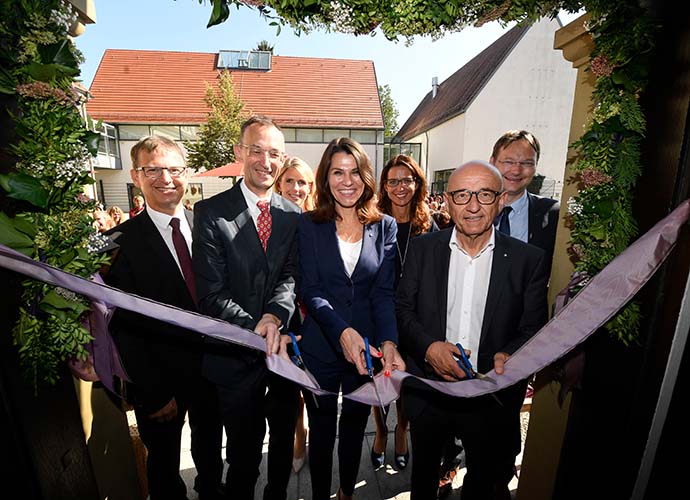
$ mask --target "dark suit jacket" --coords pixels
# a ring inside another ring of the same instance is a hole
[[[496,352],[513,353],[542,327],[547,322],[547,315],[545,254],[542,250],[496,231],[491,273],[479,344],[477,371],[484,373],[493,369],[493,357]],[[450,256],[449,240],[452,234],[452,227],[441,231],[421,236],[412,240],[403,277],[397,289],[397,316],[402,348],[408,353],[407,370],[411,373],[425,378],[438,379],[430,365],[424,361],[427,349],[434,341],[446,341],[446,330],[448,275]],[[520,396],[524,397],[524,387]]]
[[[265,254],[239,184],[233,188],[196,204],[194,208],[195,219],[193,245],[193,257],[197,295],[201,312],[210,316],[222,319],[246,329],[253,330],[264,313],[272,313],[286,326],[294,310],[296,276],[298,272],[296,228],[300,210],[298,206],[275,194],[271,198],[272,231]],[[216,344],[213,354],[205,355],[202,372],[212,381],[222,384],[241,383],[245,367],[258,364],[261,358],[258,352],[239,346]]]
[[[175,389],[199,376],[203,338],[198,333],[184,329],[129,311],[118,309],[110,322],[109,329],[118,348],[125,368],[133,383],[129,389],[133,404],[149,414],[163,407],[174,395]],[[171,253],[147,212],[144,211],[135,217],[119,225],[108,233],[119,246],[109,271],[104,278],[106,283],[124,291],[196,312],[196,307],[189,293],[182,274]],[[191,225],[192,219],[191,212],[184,212]]]
[[[307,315],[303,325],[300,346],[303,351],[325,362],[332,362],[342,350],[338,339],[345,328],[351,327],[364,337],[368,337],[373,346],[379,346],[385,339],[398,343],[394,302],[395,247],[397,227],[394,219],[386,215],[380,222],[365,225],[361,253],[351,278],[347,275],[339,251],[335,222],[313,223],[308,213],[300,217],[299,229],[301,280],[300,296],[307,309]]]
[[[550,272],[552,258],[554,251],[556,233],[559,215],[560,205],[556,200],[549,198],[537,196],[528,192],[528,243],[536,246],[542,249],[546,252],[547,262],[547,268]]]

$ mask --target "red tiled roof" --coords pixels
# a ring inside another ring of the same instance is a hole
[[[432,91],[428,93],[395,136],[394,142],[404,142],[448,120],[465,112],[469,106],[531,26],[528,22],[515,26],[458,70],[440,85],[436,96],[432,98]]]
[[[231,70],[236,92],[250,111],[272,117],[281,126],[311,127],[384,128],[373,61],[273,56],[271,71]],[[87,111],[91,117],[111,123],[195,124],[205,122],[208,109],[203,101],[205,93],[205,82],[217,84],[220,72],[216,69],[217,53],[211,53],[108,49],[103,56],[90,89],[93,98],[87,104]]]

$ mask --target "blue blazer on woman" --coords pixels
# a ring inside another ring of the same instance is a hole
[[[383,341],[390,340],[397,344],[398,340],[394,301],[394,288],[396,240],[397,226],[395,220],[386,214],[380,222],[365,225],[360,256],[351,277],[347,275],[339,250],[335,221],[314,224],[309,213],[300,215],[298,230],[301,277],[300,298],[307,308],[307,315],[303,325],[300,346],[304,353],[325,363],[334,362],[343,353],[338,339],[345,328],[352,327],[375,346],[380,346]]]

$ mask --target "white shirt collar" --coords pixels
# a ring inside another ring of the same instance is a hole
[[[516,214],[520,214],[528,209],[528,195],[526,189],[521,196],[521,197],[516,200],[511,204],[509,205]]]
[[[270,203],[272,195],[272,191],[270,189],[267,196],[262,199],[249,189],[245,184],[244,179],[240,182],[240,188],[244,196],[246,202],[249,207],[256,207],[258,201],[263,200],[267,201]]]
[[[153,222],[157,227],[160,231],[164,231],[169,230],[169,225],[172,218],[175,217],[180,218],[181,224],[188,225],[186,218],[184,214],[184,208],[180,205],[177,207],[174,215],[164,214],[166,213],[159,212],[153,209],[147,204],[145,209]]]
[[[470,258],[475,259],[479,257],[483,254],[491,249],[495,246],[495,229],[492,224],[491,228],[491,234],[490,238],[486,244],[475,256]],[[469,257],[469,255],[462,246],[458,243],[457,236],[457,228],[458,227],[454,226],[452,231],[450,240],[449,245],[452,251],[454,248],[460,251]]]

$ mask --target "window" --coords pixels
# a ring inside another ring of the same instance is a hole
[[[294,128],[284,128],[280,127],[283,132],[285,139],[286,142],[295,142],[296,132]]]
[[[447,184],[448,180],[454,169],[448,169],[434,172],[434,180],[431,186],[431,194],[440,194],[446,191]]]
[[[350,133],[349,129],[323,129],[323,139],[324,143],[330,143],[331,140],[338,138],[345,137],[349,137]]]
[[[296,129],[296,142],[315,143],[323,143],[323,133],[322,129]]]
[[[388,162],[391,158],[399,154],[403,154],[413,157],[421,167],[421,143],[385,143],[383,154],[384,163]]]
[[[196,140],[199,129],[199,126],[180,126],[180,134],[182,140]]]
[[[239,69],[262,70],[270,70],[272,53],[268,51],[229,50],[223,50],[218,52],[217,69]]]
[[[160,136],[168,138],[172,140],[180,140],[180,127],[172,125],[151,125],[151,134]]]
[[[145,136],[150,135],[149,126],[147,125],[118,125],[119,136],[121,140],[138,140]]]
[[[351,138],[355,140],[361,144],[376,144],[376,130],[351,130]]]

